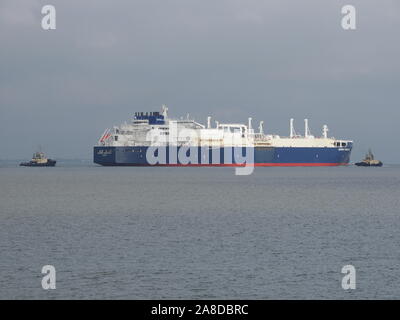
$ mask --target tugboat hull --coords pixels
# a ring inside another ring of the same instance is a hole
[[[45,163],[37,163],[30,161],[31,162],[26,162],[20,163],[20,166],[33,167],[54,167],[56,164],[56,162],[57,161],[48,159],[49,160]]]
[[[381,162],[373,164],[364,162],[359,162],[354,164],[357,166],[372,167],[380,167],[384,164]]]

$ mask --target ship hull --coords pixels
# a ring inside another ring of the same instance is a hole
[[[236,161],[234,155],[237,150],[226,150],[231,148],[204,149],[199,147],[191,148],[192,155],[191,159],[195,161],[180,161],[176,155],[179,154],[180,148],[164,147],[160,147],[159,152],[165,156],[162,160],[156,163],[148,161],[148,147],[143,146],[125,147],[96,146],[94,149],[94,162],[103,166],[209,166],[222,167],[250,165],[259,166],[334,166],[347,165],[350,160],[351,148],[328,148],[306,147],[302,148],[288,147],[266,147],[236,148],[245,160],[247,151],[250,156],[247,161]]]

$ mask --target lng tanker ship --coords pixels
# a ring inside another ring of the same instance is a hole
[[[328,125],[323,125],[321,137],[316,137],[310,133],[307,119],[304,120],[304,135],[297,134],[294,128],[293,119],[290,119],[290,132],[288,137],[264,133],[263,120],[259,124],[258,130],[253,129],[252,118],[248,119],[247,125],[238,123],[220,123],[215,120],[215,125],[211,125],[211,117],[207,117],[207,124],[203,125],[189,118],[173,119],[168,117],[168,108],[163,104],[161,112],[136,112],[131,122],[105,130],[94,149],[94,162],[104,166],[241,166],[245,165],[264,166],[331,166],[348,165],[354,141],[328,137]]]

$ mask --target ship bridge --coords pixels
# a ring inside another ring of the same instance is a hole
[[[145,123],[151,125],[161,125],[165,124],[165,117],[159,112],[135,112],[133,120],[133,123],[137,124],[141,123]]]

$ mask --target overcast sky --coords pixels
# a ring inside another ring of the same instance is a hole
[[[135,111],[157,111],[164,102],[170,107],[170,116],[184,116],[188,113],[203,124],[209,114],[215,120],[246,123],[250,115],[255,126],[263,119],[266,132],[288,135],[290,117],[294,118],[297,131],[303,133],[303,118],[309,118],[312,134],[320,136],[322,124],[328,124],[332,136],[355,140],[352,161],[359,160],[370,146],[381,161],[400,164],[400,137],[398,132],[400,117],[400,1],[396,0],[301,0],[115,0],[111,1],[55,0],[0,0],[0,159],[28,158],[39,144],[53,158],[91,158],[92,148],[106,127],[111,127],[130,119]],[[341,26],[341,7],[348,3],[357,8],[357,31],[344,31]],[[41,28],[41,7],[47,4],[53,4],[57,11],[57,30],[45,31]]]

